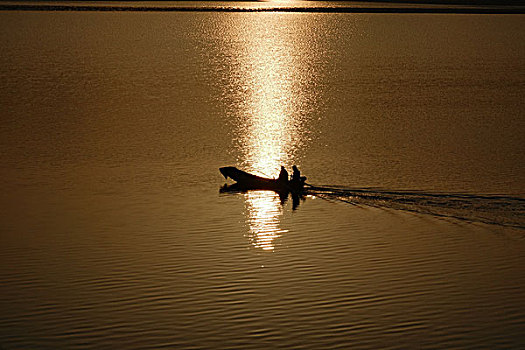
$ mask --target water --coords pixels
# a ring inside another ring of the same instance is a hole
[[[0,347],[5,348],[245,348],[523,348],[525,323],[524,220],[524,31],[522,15],[406,15],[330,13],[106,12],[3,12],[0,23],[1,198],[0,253]],[[276,177],[280,165],[298,164],[310,183],[324,188],[307,196],[297,209],[272,192],[218,193],[224,181],[217,167],[229,165]]]

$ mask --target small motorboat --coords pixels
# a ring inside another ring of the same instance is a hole
[[[279,178],[277,179],[260,177],[238,169],[235,167],[229,166],[219,168],[219,170],[226,179],[229,178],[237,182],[227,188],[243,191],[248,190],[270,190],[282,193],[291,193],[294,195],[300,195],[304,192],[305,178],[303,177],[298,180],[292,180]]]

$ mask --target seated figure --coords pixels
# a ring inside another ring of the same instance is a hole
[[[278,180],[283,182],[287,182],[288,180],[288,173],[284,166],[281,166],[281,170],[278,177]]]
[[[293,171],[290,181],[293,182],[302,184],[303,183],[306,181],[306,177],[305,176],[301,176],[300,173],[299,168],[298,170],[297,166],[293,165],[292,167]]]

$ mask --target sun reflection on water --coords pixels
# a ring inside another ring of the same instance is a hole
[[[243,109],[239,116],[239,144],[242,156],[241,162],[244,168],[258,174],[268,176],[277,176],[281,165],[291,166],[297,149],[301,144],[301,115],[296,111],[301,99],[295,86],[297,68],[294,59],[294,47],[290,32],[283,31],[281,17],[273,16],[263,16],[261,21],[247,24],[244,28],[243,42],[245,46],[243,51],[245,55],[242,61],[242,90],[245,91]]]
[[[277,177],[281,164],[289,168],[296,162],[297,150],[303,148],[305,135],[302,121],[305,112],[301,109],[302,99],[301,90],[298,84],[299,67],[297,61],[300,56],[295,45],[298,33],[285,30],[285,22],[293,19],[289,17],[273,16],[259,16],[260,21],[252,22],[243,22],[239,29],[240,42],[239,72],[238,89],[243,92],[239,112],[236,116],[238,129],[237,144],[240,156],[239,163],[246,170],[256,174],[268,177]],[[247,213],[246,217],[252,243],[256,247],[269,251],[275,248],[275,239],[288,230],[281,229],[282,207],[281,199],[276,193],[267,191],[253,191],[245,194]]]
[[[252,191],[245,194],[247,206],[247,216],[249,224],[249,235],[251,242],[256,248],[260,248],[269,252],[274,249],[274,240],[284,233],[289,231],[281,228],[279,219],[282,215],[282,208],[279,197],[276,192],[266,191]]]

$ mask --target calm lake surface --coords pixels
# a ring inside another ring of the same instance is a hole
[[[0,201],[0,348],[5,349],[118,349],[175,348],[300,349],[525,348],[525,24],[523,15],[351,14],[347,13],[99,12],[4,11],[0,13]],[[219,193],[225,181],[217,169],[230,164],[261,175],[276,176],[282,164],[289,168],[296,163],[311,183],[329,189],[308,195],[296,209],[273,192]]]

